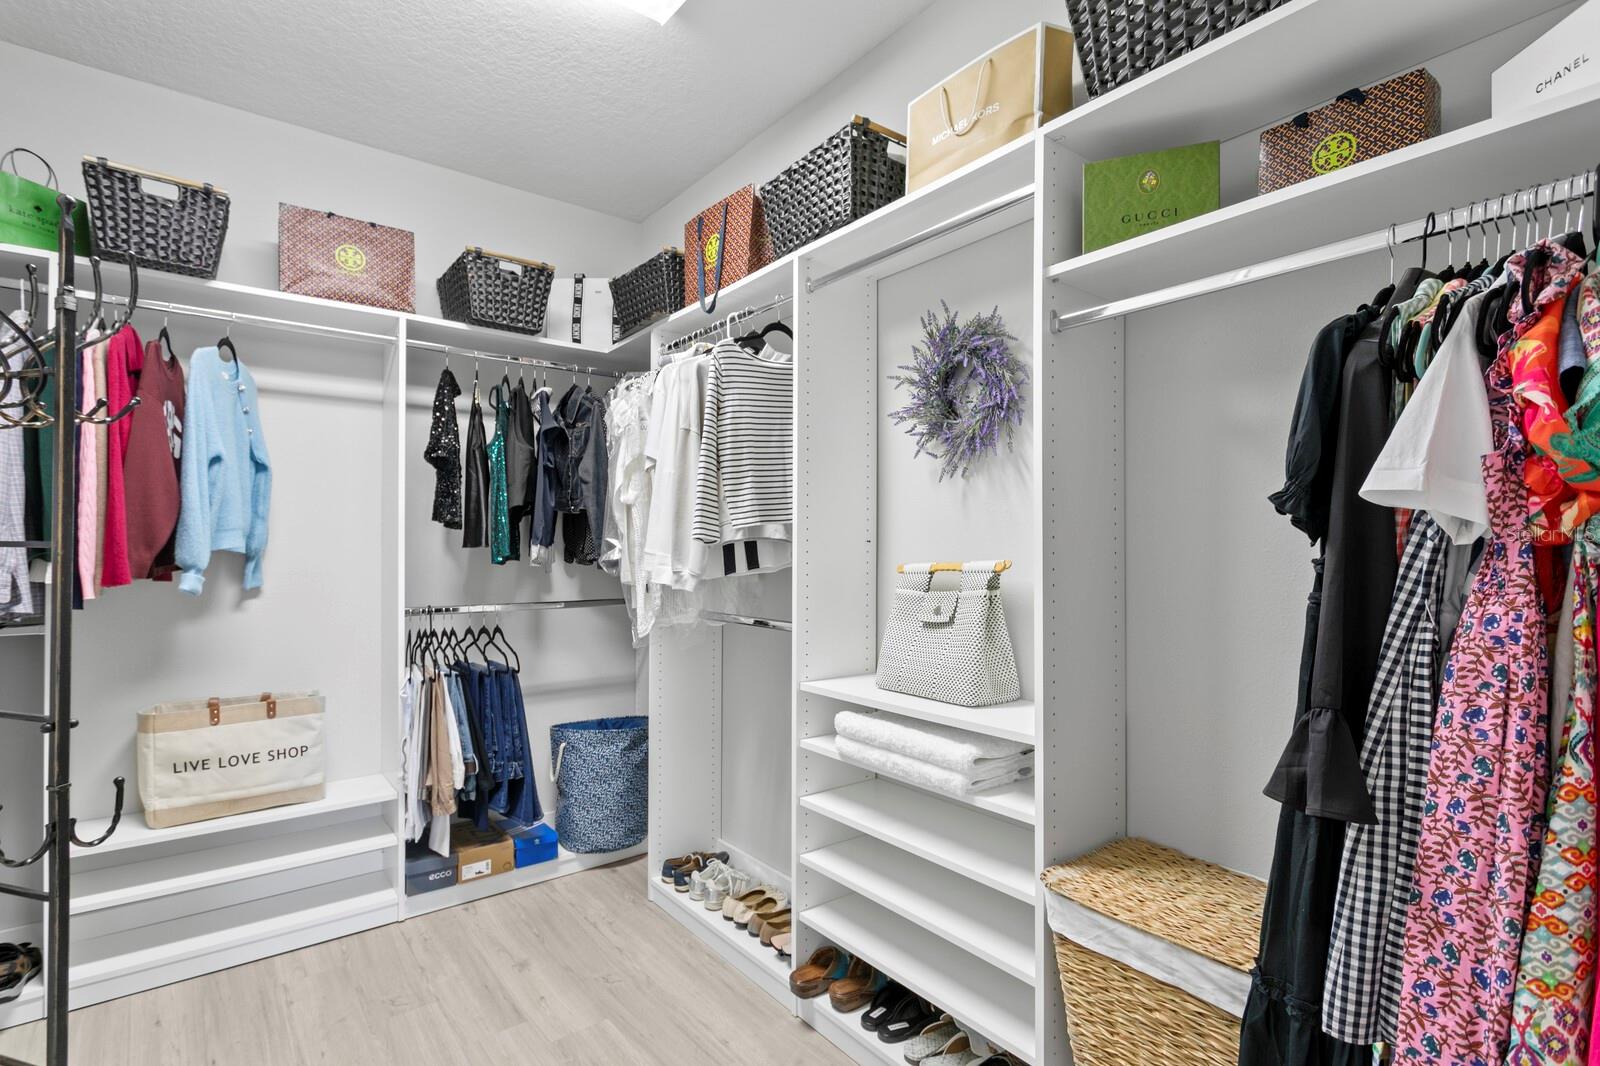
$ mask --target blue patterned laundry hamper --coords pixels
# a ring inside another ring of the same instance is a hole
[[[552,776],[558,791],[557,828],[560,845],[575,853],[603,853],[630,847],[644,840],[647,833],[648,750],[648,719],[643,715],[570,722],[553,726],[550,731]]]

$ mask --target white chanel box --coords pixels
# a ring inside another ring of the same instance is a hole
[[[1590,0],[1492,74],[1492,113],[1497,116],[1537,106],[1556,96],[1600,83],[1600,0]]]
[[[576,341],[589,348],[607,348],[612,342],[612,321],[613,301],[608,277],[586,277],[583,282],[581,312],[581,329],[578,338],[573,337],[574,277],[558,277],[553,279],[546,312],[545,337],[566,341]]]

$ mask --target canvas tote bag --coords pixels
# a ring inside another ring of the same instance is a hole
[[[747,185],[698,214],[685,225],[684,307],[698,302],[708,315],[714,310],[721,287],[739,280],[773,262],[774,255],[761,201],[753,185]]]
[[[324,763],[324,698],[318,693],[262,694],[258,696],[163,703],[138,715],[137,762],[140,796],[149,827],[162,828],[322,798],[325,794]]]
[[[1015,700],[1020,696],[1019,675],[1000,592],[1000,574],[1011,565],[1003,560],[961,563],[915,563],[901,566],[879,654],[876,687],[966,707],[983,706]],[[936,572],[960,571],[959,589],[934,590],[932,586]]]
[[[907,193],[950,173],[1068,111],[1072,105],[1073,35],[1062,27],[1040,23],[1004,43],[913,100],[908,108]]]
[[[317,210],[280,203],[279,220],[279,287],[282,291],[406,312],[415,310],[415,241],[413,232]]]

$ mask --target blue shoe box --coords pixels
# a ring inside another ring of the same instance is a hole
[[[508,825],[501,825],[511,837],[515,848],[515,867],[521,868],[556,859],[558,855],[558,834],[554,827],[543,823],[537,823],[532,825],[513,828]]]

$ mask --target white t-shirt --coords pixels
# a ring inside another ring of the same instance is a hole
[[[1426,510],[1455,544],[1470,544],[1486,533],[1490,524],[1481,460],[1494,447],[1484,374],[1475,339],[1476,323],[1487,293],[1472,296],[1402,413],[1359,493],[1364,500],[1381,506]]]
[[[652,472],[651,498],[641,565],[647,581],[669,588],[692,589],[703,568],[706,546],[695,541],[693,534],[696,466],[701,444],[701,430],[708,366],[702,345],[659,370],[653,387],[644,454]]]

